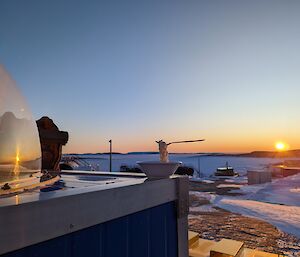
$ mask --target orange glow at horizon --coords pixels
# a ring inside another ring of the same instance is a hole
[[[219,136],[211,137],[206,137],[206,141],[199,143],[195,143],[172,145],[168,148],[170,153],[206,153],[210,152],[227,153],[246,153],[254,151],[274,151],[274,147],[278,151],[290,150],[290,146],[284,141],[276,141],[276,137],[263,135],[264,136],[247,137],[249,138],[241,137],[223,137]],[[147,139],[139,138],[139,140],[135,140],[126,138],[117,138],[113,140],[113,151],[122,153],[133,152],[137,152],[158,151],[157,144],[151,139]],[[64,153],[90,153],[109,152],[109,146],[105,139],[99,139],[99,142],[89,141],[84,143],[79,141],[70,141],[68,145],[62,149]],[[288,141],[293,141],[293,146],[296,150],[300,143],[299,139],[292,138]],[[176,140],[178,138],[167,138],[166,141]],[[283,145],[276,147],[276,143],[283,143]],[[181,137],[177,140],[186,139]]]

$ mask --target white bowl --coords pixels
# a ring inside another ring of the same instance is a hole
[[[174,173],[177,169],[182,163],[183,162],[165,162],[167,163],[156,161],[149,161],[147,162],[137,162],[137,163],[145,174],[146,174],[148,178],[167,178],[174,174]]]

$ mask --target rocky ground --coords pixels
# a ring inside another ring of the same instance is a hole
[[[253,218],[243,216],[239,214],[233,213],[211,205],[207,199],[197,194],[193,194],[193,192],[212,192],[219,194],[234,195],[229,188],[217,188],[218,182],[209,184],[196,182],[191,182],[190,187],[191,192],[190,197],[189,229],[199,233],[201,238],[212,240],[219,240],[222,238],[226,238],[245,242],[246,247],[265,251],[273,253],[278,253],[285,254],[289,256],[300,256],[300,239],[286,233],[282,232],[272,225],[264,221]]]

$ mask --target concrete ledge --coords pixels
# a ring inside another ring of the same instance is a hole
[[[35,200],[20,204],[0,206],[0,254],[8,252],[41,242],[82,229],[111,220],[168,202],[174,201],[178,199],[177,188],[178,180],[185,180],[188,178],[180,177],[175,177],[171,179],[164,179],[144,182],[137,178],[136,183],[124,184],[120,183],[104,189],[100,187],[95,187],[80,191],[76,190],[64,194],[62,193],[55,197],[55,193],[51,192],[45,193],[51,196],[44,200]]]
[[[199,238],[199,234],[195,232],[191,231],[188,231],[188,239],[189,247],[191,247],[194,243],[198,242]]]
[[[244,243],[242,242],[229,239],[221,239],[220,241],[215,244],[212,248],[210,252],[210,256],[213,257],[230,257],[237,256],[240,251],[242,250]]]
[[[210,256],[210,252],[212,248],[216,243],[216,242],[211,240],[199,239],[199,240],[192,244],[189,249],[189,256],[192,257],[208,257]]]
[[[222,239],[219,242],[211,240],[207,240],[199,238],[199,234],[191,231],[189,231],[189,256],[192,257],[284,257],[284,255],[276,254],[243,247],[244,243],[243,242],[227,239]]]

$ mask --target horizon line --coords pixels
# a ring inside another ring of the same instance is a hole
[[[263,152],[276,153],[274,152],[282,153],[287,152],[300,151],[300,149],[292,149],[290,150],[279,151],[273,150],[256,150],[248,152],[169,152],[169,154],[228,154],[248,154],[256,152]],[[159,154],[159,151],[133,151],[129,152],[112,152],[112,154],[131,154],[136,153],[155,154]],[[111,152],[97,152],[95,153],[63,153],[63,155],[89,155],[104,154],[108,154]]]

